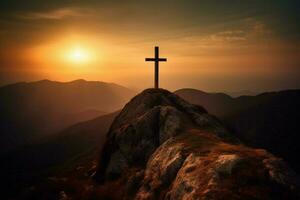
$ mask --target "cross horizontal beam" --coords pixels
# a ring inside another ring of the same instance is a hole
[[[145,61],[161,61],[166,62],[167,60],[167,58],[157,58],[159,59],[155,58],[145,58]]]

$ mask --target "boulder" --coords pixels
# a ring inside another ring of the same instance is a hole
[[[135,97],[126,105],[114,121],[107,135],[106,142],[101,152],[95,179],[100,184],[107,184],[113,182],[122,183],[123,187],[119,189],[124,193],[117,199],[154,200],[164,199],[177,200],[186,200],[261,199],[265,200],[288,199],[299,199],[299,176],[281,160],[264,150],[250,148],[240,143],[238,139],[232,136],[220,120],[206,112],[204,108],[190,104],[174,94],[162,89],[148,89]]]

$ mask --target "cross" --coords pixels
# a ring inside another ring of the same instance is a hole
[[[146,58],[145,61],[154,61],[155,63],[155,81],[154,85],[155,89],[158,89],[159,87],[159,62],[162,61],[166,62],[168,60],[165,58],[159,58],[159,47],[157,46],[155,46],[155,58]]]

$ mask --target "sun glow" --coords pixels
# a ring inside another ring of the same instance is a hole
[[[73,38],[72,38],[57,40],[59,41],[51,41],[42,45],[31,48],[28,52],[32,60],[44,66],[49,66],[58,68],[65,67],[80,65],[91,66],[98,62],[99,60],[101,50],[98,47],[97,40],[93,40],[84,38],[76,38],[78,37]]]
[[[79,63],[77,64],[86,63],[90,60],[90,55],[88,51],[78,47],[75,48],[69,51],[68,56],[68,60],[73,63]]]

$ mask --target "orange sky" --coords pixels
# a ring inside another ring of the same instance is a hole
[[[82,5],[76,0],[74,4],[50,3],[46,8],[31,0],[32,6],[18,6],[12,3],[3,8],[0,33],[0,85],[20,81],[30,81],[44,79],[67,81],[78,79],[97,80],[116,83],[129,87],[137,89],[152,87],[153,83],[153,63],[144,63],[144,57],[152,57],[154,53],[153,47],[159,44],[161,56],[168,58],[168,62],[160,64],[160,80],[162,87],[173,90],[185,87],[190,87],[210,91],[231,91],[250,90],[254,91],[277,90],[300,87],[300,57],[298,28],[294,22],[298,16],[285,17],[293,6],[285,3],[278,5],[270,1],[266,7],[257,1],[244,5],[243,3],[217,4],[212,1],[203,1],[203,5],[190,0],[185,3],[174,1],[172,5],[168,4],[162,4],[162,8],[147,7],[148,3],[132,1],[99,4],[94,1],[89,1]],[[276,13],[270,12],[279,9]],[[274,6],[269,10],[265,9]]]

